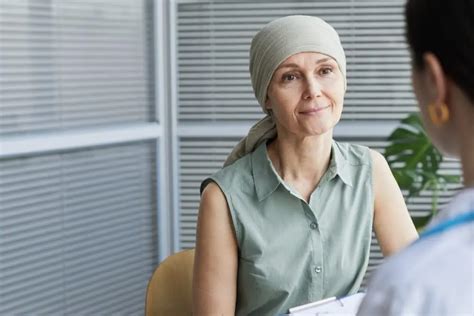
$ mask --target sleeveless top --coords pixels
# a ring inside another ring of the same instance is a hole
[[[261,144],[253,153],[248,154],[204,181],[201,188],[211,181],[218,185],[226,197],[238,245],[238,270],[236,315],[271,315],[287,313],[289,308],[333,296],[344,296],[358,291],[368,266],[372,231],[374,200],[372,184],[372,161],[368,147],[333,141],[329,167],[312,193],[308,203],[277,174],[267,154],[266,143]]]

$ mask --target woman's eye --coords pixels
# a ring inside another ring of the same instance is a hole
[[[283,80],[286,81],[292,81],[296,79],[297,78],[295,74],[287,74],[283,75]]]
[[[324,67],[326,68],[322,68],[320,71],[321,74],[323,75],[327,75],[332,73],[333,71],[331,67]]]

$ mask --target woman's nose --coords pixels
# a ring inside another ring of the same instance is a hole
[[[310,78],[306,80],[306,82],[305,89],[303,97],[305,99],[310,99],[315,98],[319,96],[321,96],[321,86],[317,79],[313,78]]]

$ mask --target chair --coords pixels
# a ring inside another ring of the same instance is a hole
[[[179,252],[166,258],[156,269],[150,278],[147,289],[145,305],[145,316],[175,315],[179,316],[192,315],[192,282],[194,258],[194,249]]]

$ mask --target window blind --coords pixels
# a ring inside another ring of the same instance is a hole
[[[150,26],[147,1],[119,0],[101,0],[97,1],[83,0],[64,1],[58,0],[41,1],[35,0],[0,0],[0,135],[15,135],[36,132],[123,123],[146,122],[156,119],[152,104],[153,92],[150,88],[152,80],[148,35]]]
[[[146,285],[158,259],[157,190],[157,142],[145,129],[158,120],[154,104],[153,41],[153,4],[151,0],[0,0],[0,148],[4,139],[9,146],[8,155],[3,156],[0,149],[0,315],[32,314],[37,315],[130,315],[143,313]],[[43,153],[36,148],[54,148],[54,152]],[[37,151],[24,150],[25,144],[32,144]],[[52,146],[40,146],[49,141],[55,142]],[[95,147],[83,148],[85,143]]]
[[[155,159],[154,145],[149,143],[134,144],[68,152],[56,154],[0,161],[0,315],[33,314],[38,315],[69,314],[73,315],[114,314],[128,315],[142,312],[147,281],[157,263],[156,228],[156,179],[154,175]]]
[[[347,57],[347,76],[348,84],[343,115],[343,120],[365,120],[369,119],[398,120],[415,110],[415,103],[411,89],[409,74],[409,57],[404,38],[403,1],[364,1],[337,0],[329,1],[202,1],[195,2],[178,1],[177,10],[177,58],[179,90],[178,110],[180,122],[205,121],[217,121],[256,120],[262,116],[260,108],[253,95],[248,70],[248,52],[252,36],[267,23],[276,18],[293,14],[315,15],[324,19],[338,31]]]

